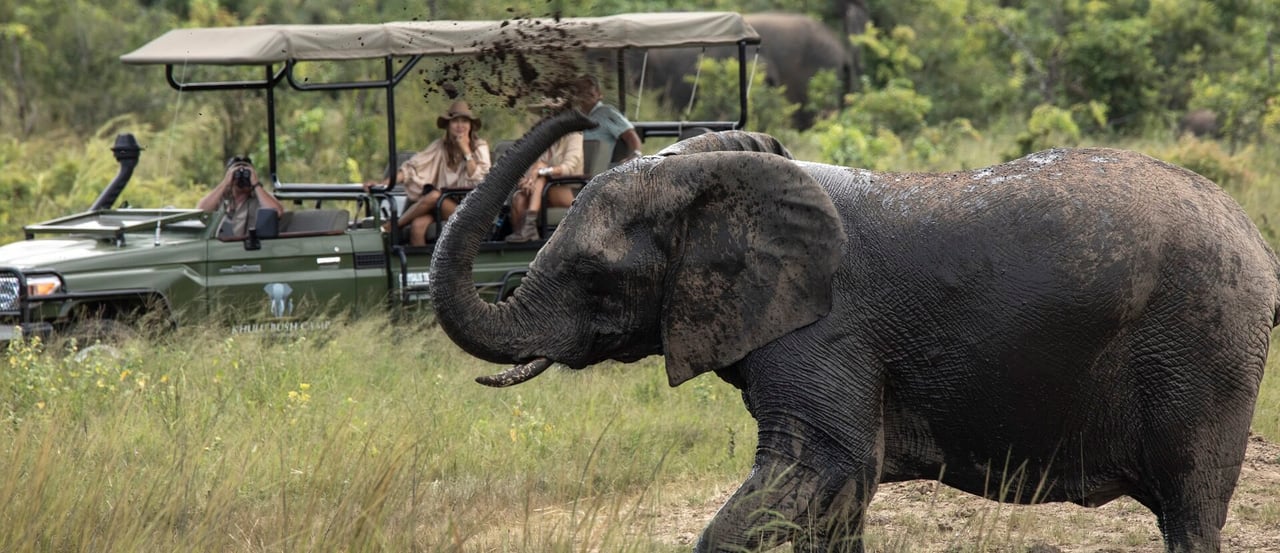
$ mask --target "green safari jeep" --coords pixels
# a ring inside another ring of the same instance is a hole
[[[381,232],[383,221],[394,221],[404,205],[404,190],[395,184],[366,190],[360,183],[281,182],[277,169],[276,91],[286,86],[297,91],[377,90],[387,95],[388,159],[398,159],[394,89],[423,57],[481,55],[489,44],[510,44],[528,23],[560,29],[564,49],[613,53],[619,83],[628,83],[623,54],[649,48],[736,44],[742,61],[748,44],[760,44],[757,34],[737,13],[704,12],[675,14],[625,14],[605,17],[510,21],[421,21],[363,25],[278,25],[174,29],[121,58],[127,64],[164,65],[167,83],[180,92],[259,89],[266,102],[267,168],[274,195],[288,208],[282,217],[266,209],[247,236],[219,237],[223,214],[192,209],[114,208],[140,159],[141,149],[131,134],[119,135],[112,149],[121,169],[87,211],[24,227],[26,240],[0,246],[0,345],[17,334],[99,337],[136,324],[168,326],[209,319],[227,322],[233,332],[284,331],[329,325],[335,314],[418,306],[429,300],[431,246],[410,247],[397,230]],[[542,239],[513,245],[501,240],[509,230],[499,220],[476,260],[476,282],[483,295],[497,302],[512,291],[554,228],[554,219],[541,224]],[[318,61],[381,60],[386,77],[354,82],[313,83],[299,67]],[[747,63],[740,63],[741,112],[737,121],[633,121],[641,137],[676,137],[690,127],[717,131],[745,126]],[[202,65],[260,67],[262,78],[190,81],[180,79],[188,67]],[[591,174],[554,183],[581,186]],[[619,86],[618,106],[626,109],[627,87]]]

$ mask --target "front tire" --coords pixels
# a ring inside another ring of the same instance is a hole
[[[116,359],[121,358],[121,347],[138,336],[136,330],[125,323],[112,319],[95,318],[81,320],[73,324],[65,334],[65,348],[72,353],[77,361],[84,361],[91,358],[104,356]]]

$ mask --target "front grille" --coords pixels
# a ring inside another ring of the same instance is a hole
[[[17,310],[17,305],[19,294],[19,282],[17,276],[0,276],[0,311],[12,311]]]

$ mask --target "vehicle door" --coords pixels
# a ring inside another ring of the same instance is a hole
[[[351,234],[347,230],[282,232],[275,238],[247,239],[209,239],[207,287],[211,313],[231,324],[234,331],[283,330],[327,326],[333,315],[347,309],[355,300],[355,264]]]

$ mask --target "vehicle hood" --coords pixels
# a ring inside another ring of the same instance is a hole
[[[86,237],[61,237],[24,240],[0,246],[0,266],[14,267],[24,269],[52,269],[65,270],[78,268],[101,261],[106,256],[111,256],[113,264],[123,259],[161,250],[174,243],[162,241],[161,246],[156,246],[153,241],[136,239],[124,246],[117,246],[112,241]]]

